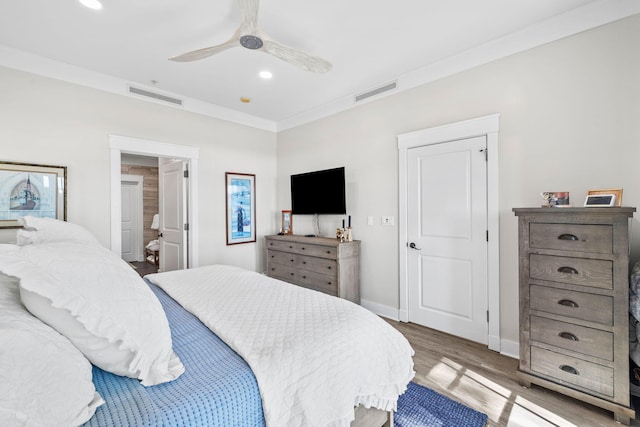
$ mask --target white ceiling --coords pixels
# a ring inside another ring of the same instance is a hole
[[[399,91],[466,68],[640,12],[640,0],[329,0],[320,1],[266,0],[261,1],[259,24],[264,31],[279,42],[329,60],[334,68],[324,75],[301,70],[267,54],[238,47],[197,62],[177,63],[166,59],[172,56],[229,40],[242,19],[235,0],[102,0],[104,10],[96,11],[85,8],[76,0],[0,0],[0,64],[117,92],[126,92],[126,84],[131,83],[185,99],[184,108],[259,127],[279,130],[353,106],[353,96],[397,80]],[[266,82],[257,76],[261,70],[272,70],[274,78]],[[241,97],[252,98],[249,104],[240,102]]]

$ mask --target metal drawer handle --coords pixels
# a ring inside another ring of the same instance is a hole
[[[333,268],[330,266],[326,267],[330,270]]]
[[[303,264],[306,264],[306,261],[303,261]]]
[[[327,254],[331,254],[331,251],[329,250],[326,251]]]
[[[291,276],[294,276],[294,273],[290,273]]]
[[[294,248],[292,247],[294,246],[289,246],[290,249]]]
[[[331,282],[327,282],[328,285],[331,285],[333,283]]]
[[[301,247],[301,250],[305,250],[306,248],[305,247]]]
[[[576,369],[568,365],[561,365],[559,368],[565,372],[575,375],[579,375],[579,371]]]
[[[559,269],[556,270],[561,273],[579,274],[577,270],[575,268],[566,266],[565,266],[557,268]]]
[[[562,234],[557,237],[558,241],[559,240],[578,241],[579,239],[578,237],[572,234]]]
[[[575,335],[571,333],[567,332],[562,332],[558,334],[561,338],[566,339],[572,341],[579,341],[578,337]]]
[[[306,276],[302,276],[303,279],[306,279]]]
[[[577,303],[571,300],[567,299],[563,299],[557,302],[559,303],[557,304],[569,307],[578,308],[579,306]]]
[[[294,259],[289,260],[292,262],[294,262]]]

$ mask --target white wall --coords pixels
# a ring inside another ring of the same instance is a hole
[[[399,296],[398,271],[398,227],[380,226],[380,216],[398,216],[398,155],[396,135],[407,132],[500,112],[499,158],[500,162],[500,246],[501,333],[503,341],[518,342],[518,300],[517,223],[512,207],[539,206],[541,191],[570,191],[572,204],[580,206],[588,189],[624,188],[623,205],[640,206],[640,57],[636,48],[640,45],[640,14],[630,18],[525,52],[404,92],[278,134],[278,208],[290,208],[289,174],[346,165],[348,209],[353,216],[354,238],[362,240],[361,297],[372,303],[397,308]],[[313,230],[309,219],[294,217],[294,232],[301,233]],[[340,217],[323,218],[327,235],[339,224]],[[640,248],[638,220],[634,219],[634,249]],[[366,217],[375,216],[375,226],[366,226]]]
[[[217,262],[228,263],[258,270],[263,268],[262,236],[275,232],[275,225],[265,213],[275,211],[276,153],[276,137],[274,133],[231,123],[123,96],[112,94],[11,69],[0,67],[0,160],[68,166],[67,200],[68,220],[86,226],[105,246],[110,247],[110,158],[108,135],[112,134],[181,145],[199,147],[199,220],[199,259],[201,265]],[[225,222],[225,171],[256,174],[258,222],[257,220],[258,242],[226,247]]]

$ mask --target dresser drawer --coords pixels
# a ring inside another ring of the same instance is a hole
[[[294,283],[298,276],[297,271],[294,267],[275,263],[270,263],[268,269],[268,275],[276,278],[290,282]]]
[[[298,252],[298,243],[294,242],[284,241],[273,240],[269,240],[267,245],[267,249],[273,249],[281,251],[290,252],[294,252],[294,253]]]
[[[536,279],[608,289],[613,289],[613,262],[608,260],[602,260],[531,254],[530,257],[530,277]]]
[[[559,289],[537,285],[531,285],[529,289],[530,295],[530,309],[537,310],[583,320],[590,321],[606,325],[613,325],[613,298],[609,296],[592,294]]]
[[[323,274],[307,271],[300,270],[297,279],[299,284],[302,286],[317,290],[334,296],[338,296],[338,282],[335,276],[328,276]]]
[[[609,254],[613,253],[613,228],[609,225],[567,224],[531,223],[530,228],[529,244],[531,248],[565,250]]]
[[[295,266],[297,259],[297,255],[293,253],[284,252],[273,250],[269,250],[267,255],[269,264],[273,263],[278,264],[290,266]]]
[[[326,258],[337,259],[337,246],[328,246],[308,244],[300,243],[298,246],[298,252],[302,255],[307,255]]]
[[[535,372],[537,372],[599,394],[610,397],[614,396],[613,377],[613,369],[599,364],[589,362],[576,358],[536,347],[531,345],[531,369]]]
[[[334,278],[337,274],[337,264],[336,260],[328,259],[324,258],[308,257],[300,255],[296,259],[296,266],[302,269],[333,276]]]
[[[530,321],[530,326],[531,340],[539,341],[554,346],[610,361],[613,360],[613,334],[610,332],[585,327],[565,322],[557,321],[536,316],[531,316]]]

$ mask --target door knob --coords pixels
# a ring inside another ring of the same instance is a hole
[[[416,243],[411,242],[408,246],[412,249],[416,250],[420,250],[422,249],[418,247],[414,244]]]

